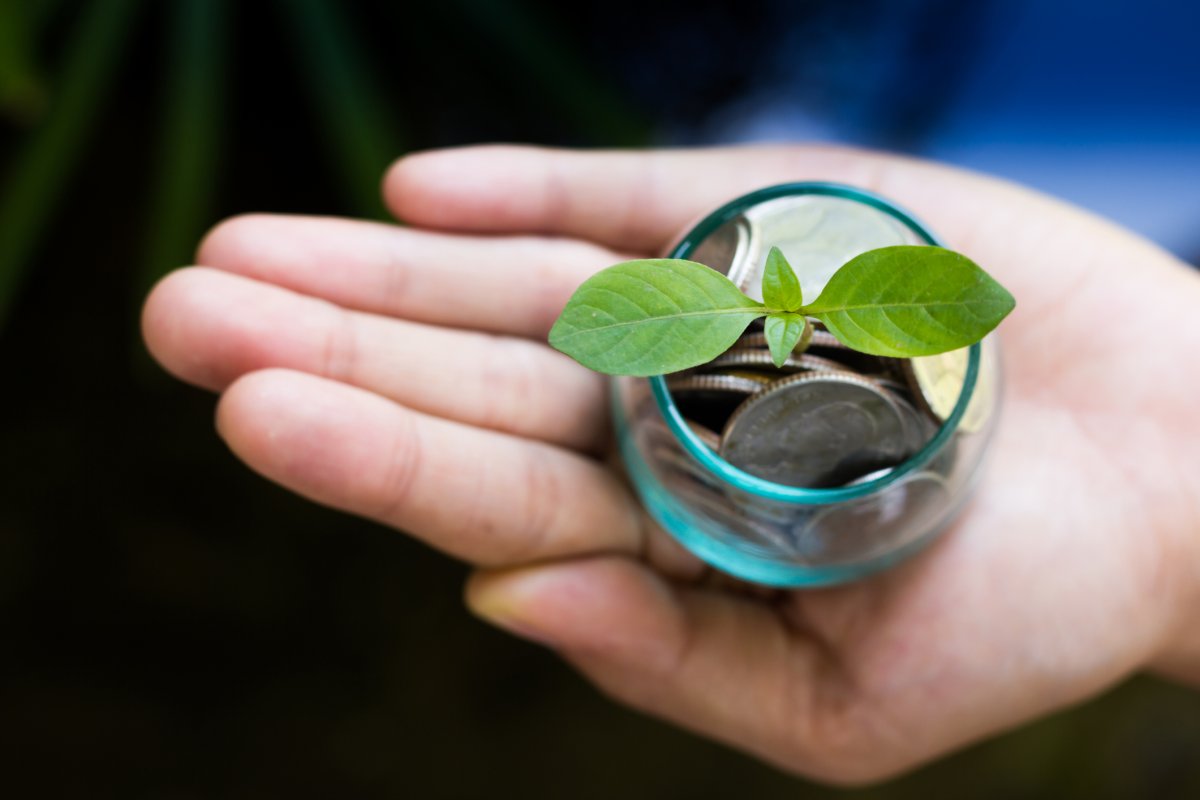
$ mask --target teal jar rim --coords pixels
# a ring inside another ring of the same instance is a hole
[[[856,485],[822,489],[797,487],[773,482],[748,473],[727,462],[705,444],[684,420],[668,390],[664,375],[653,376],[648,379],[657,405],[672,433],[695,460],[726,483],[747,493],[780,502],[802,505],[826,504],[860,498],[885,489],[923,467],[947,444],[965,413],[976,386],[981,358],[981,343],[970,346],[964,383],[952,412],[932,439],[918,452],[884,476]],[[686,258],[715,230],[753,205],[771,200],[798,195],[819,195],[845,198],[875,207],[906,225],[929,245],[942,246],[942,242],[910,213],[888,200],[870,191],[842,184],[823,182],[793,182],[763,188],[732,200],[711,213],[694,226],[667,255],[672,258]]]

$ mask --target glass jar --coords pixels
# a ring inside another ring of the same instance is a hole
[[[998,346],[993,335],[981,343],[952,353],[902,362],[913,392],[931,417],[942,422],[925,445],[897,466],[833,488],[804,488],[772,482],[735,467],[719,455],[712,440],[691,427],[680,412],[664,377],[617,378],[612,382],[614,419],[621,454],[633,485],[653,519],[691,551],[717,569],[747,581],[787,587],[828,585],[852,580],[893,564],[924,547],[952,520],[970,493],[996,422],[1001,385]],[[909,214],[881,196],[849,186],[805,182],[768,187],[731,201],[694,225],[666,255],[699,261],[723,272],[753,295],[757,279],[750,274],[772,245],[780,246],[800,277],[806,298],[815,298],[831,272],[859,252],[893,244],[940,244],[937,238]],[[817,229],[821,229],[820,246],[810,246]]]

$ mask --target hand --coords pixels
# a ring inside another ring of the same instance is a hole
[[[378,520],[479,566],[466,591],[471,608],[494,623],[552,647],[609,695],[809,776],[846,784],[874,780],[1097,693],[1142,667],[1200,678],[1200,635],[1189,628],[1199,592],[1200,481],[1198,393],[1200,279],[1167,254],[1104,221],[1015,186],[935,165],[839,148],[787,147],[646,153],[574,153],[505,146],[419,154],[397,163],[384,182],[388,203],[409,228],[322,218],[247,216],[224,222],[206,238],[195,266],[166,277],[147,300],[143,329],[152,354],[179,378],[221,393],[217,430],[251,468],[313,500]],[[1003,415],[976,495],[952,530],[927,551],[899,568],[854,585],[765,596],[706,578],[707,569],[649,521],[610,464],[604,380],[542,344],[550,325],[574,288],[591,272],[632,255],[655,254],[695,216],[755,187],[798,179],[835,180],[870,188],[907,206],[1014,292],[1019,307],[1001,328],[1008,373]]]

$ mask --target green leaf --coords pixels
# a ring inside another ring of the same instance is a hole
[[[1011,294],[972,261],[955,252],[929,246],[893,246],[865,252],[848,262],[832,276],[818,299],[800,311],[819,318],[842,343],[866,353],[894,357],[912,357],[943,353],[976,343],[997,326],[1016,304]]]
[[[807,320],[803,315],[792,313],[777,313],[769,315],[765,321],[765,337],[775,366],[781,368],[792,353],[802,336],[806,332]]]
[[[792,312],[798,310],[803,304],[800,283],[792,268],[779,248],[774,246],[770,249],[766,262],[762,283],[762,294],[766,305],[777,310]]]
[[[549,333],[550,344],[595,371],[616,375],[651,376],[686,369],[711,360],[729,348],[753,320],[766,314],[765,307],[741,293],[729,279],[703,264],[677,259],[654,259],[623,262],[593,275],[578,288]]]

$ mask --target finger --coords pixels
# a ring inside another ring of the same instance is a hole
[[[1120,281],[1134,262],[1147,278],[1176,284],[1195,279],[1152,244],[1086,212],[1013,184],[951,167],[898,156],[833,146],[776,146],[640,152],[587,152],[527,147],[485,146],[419,153],[396,162],[385,179],[385,194],[395,214],[416,224],[458,231],[531,232],[586,238],[623,249],[659,253],[699,217],[739,195],[764,186],[799,180],[834,181],[872,190],[910,210],[955,249],[969,256],[998,278],[1017,299],[1017,307],[1004,330],[1013,347],[1052,356],[1041,344],[1042,320],[1070,315],[1073,329],[1090,330],[1095,303],[1077,301],[1083,292],[1107,285],[1101,276]],[[1064,307],[1060,298],[1069,296],[1077,299]]]
[[[769,605],[732,594],[672,585],[642,564],[621,557],[597,557],[560,563],[478,572],[467,585],[467,602],[476,613],[501,627],[559,650],[606,692],[631,705],[756,754],[786,768],[829,780],[852,782],[878,776],[881,764],[870,753],[872,738],[853,715],[852,688],[818,646],[789,629]]]
[[[533,337],[543,339],[570,293],[591,273],[620,259],[611,252],[590,243],[532,237],[470,237],[449,235],[375,223],[318,217],[247,215],[226,220],[211,231],[200,246],[196,263],[238,273],[330,301],[344,307],[424,322]]]
[[[563,354],[528,340],[438,327],[353,311],[272,285],[212,269],[196,267],[175,272],[163,280],[149,295],[143,317],[144,336],[153,355],[175,376],[206,388],[220,390],[243,374],[269,367],[281,367],[308,372],[372,391],[420,411],[466,423],[582,448],[596,449],[607,435],[604,381]]]
[[[604,552],[640,553],[643,548],[642,515],[614,475],[596,462],[558,448],[423,415],[365,391],[311,375],[284,370],[264,370],[240,378],[227,389],[218,406],[217,428],[234,453],[260,474],[312,500],[396,527],[450,554],[481,564],[509,564],[576,554]]]
[[[1072,218],[1098,226],[1098,219],[1013,184],[955,168],[909,158],[842,147],[799,145],[650,151],[577,151],[515,146],[479,146],[420,153],[401,159],[389,170],[383,189],[393,213],[414,224],[456,231],[537,232],[583,238],[621,248],[657,253],[699,216],[744,193],[765,186],[800,180],[835,181],[873,190],[911,209],[958,249],[968,249],[986,262],[1023,246],[1019,242],[1050,242]]]

